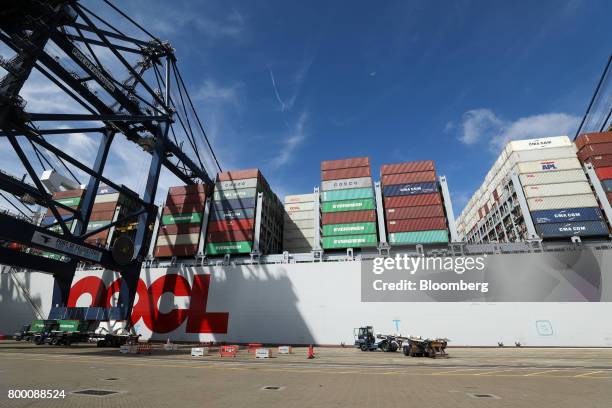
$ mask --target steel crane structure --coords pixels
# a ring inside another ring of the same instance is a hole
[[[0,263],[54,274],[55,281],[51,314],[66,310],[71,285],[78,263],[94,264],[121,273],[121,287],[117,306],[95,311],[95,316],[74,316],[91,320],[129,320],[136,292],[142,262],[148,248],[157,211],[154,201],[161,170],[165,167],[186,184],[211,183],[211,174],[220,167],[178,69],[174,50],[168,42],[161,41],[107,0],[102,4],[122,22],[121,30],[77,0],[7,0],[0,11],[1,68],[5,74],[0,81],[0,139],[5,138],[27,173],[22,179],[0,171],[0,189],[24,203],[35,204],[48,209],[55,218],[55,223],[44,228],[26,218],[0,212]],[[117,137],[125,137],[151,155],[143,196],[111,180],[104,172],[111,145]],[[39,176],[38,166],[46,155],[53,155],[71,175],[86,174],[85,190],[77,210],[54,200]],[[64,98],[79,107],[80,113],[31,112],[20,93],[34,70],[62,92]],[[137,210],[106,226],[87,230],[96,193],[102,182],[139,204]],[[62,138],[75,133],[98,136],[99,140],[93,164],[74,157],[61,148]],[[108,250],[84,242],[89,237],[124,221],[134,221],[137,232],[130,238],[120,236]],[[3,242],[61,254],[60,260],[41,257],[28,252],[9,249]],[[138,35],[125,34],[127,26]],[[204,154],[208,155],[208,165],[202,163]],[[60,209],[69,213],[68,219],[60,214]],[[50,226],[60,227],[60,232],[51,231]],[[34,154],[28,154],[26,147],[32,147]]]
[[[597,132],[612,131],[612,81],[610,77],[612,76],[612,53],[608,59],[585,113],[575,133],[574,140],[581,134],[591,132]]]

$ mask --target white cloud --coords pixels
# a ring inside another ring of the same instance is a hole
[[[218,85],[213,79],[206,79],[202,85],[194,92],[194,99],[207,102],[226,103],[230,103],[234,105],[239,105],[239,100],[238,91],[241,86],[241,83],[235,83],[228,86],[224,86]]]
[[[565,113],[552,113],[533,115],[519,118],[513,121],[509,121],[502,118],[489,109],[477,109],[468,111],[463,115],[462,130],[459,140],[465,144],[472,145],[481,142],[487,143],[490,149],[496,152],[509,141],[519,139],[524,139],[572,134],[581,119],[577,116]]]
[[[308,113],[304,110],[300,115],[289,135],[282,141],[281,148],[276,157],[273,158],[271,162],[271,167],[274,169],[278,168],[290,162],[291,161],[296,150],[302,143],[306,139],[305,126],[308,119]]]

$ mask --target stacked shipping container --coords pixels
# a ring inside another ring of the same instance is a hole
[[[284,207],[285,211],[284,218],[283,243],[283,250],[295,253],[303,253],[312,251],[314,247],[314,240],[315,234],[320,234],[320,225],[315,225],[315,194],[289,195],[285,197],[285,203]]]
[[[125,195],[106,185],[100,185],[97,191],[92,209],[87,229],[87,232],[104,227],[115,220],[123,217],[131,212],[135,210],[135,203]],[[76,210],[80,205],[82,196],[85,190],[80,189],[76,190],[60,191],[53,194],[53,199]],[[111,241],[113,237],[109,236],[111,229],[106,229],[89,237],[85,241],[86,243],[98,246],[107,246]],[[41,223],[43,226],[55,224],[56,220],[49,209]],[[58,208],[60,215],[66,219],[73,216],[66,210]],[[62,231],[59,226],[54,226],[50,229],[57,232]],[[73,220],[68,223],[69,228],[72,228]],[[121,226],[130,221],[123,222]]]
[[[378,242],[376,222],[375,200],[369,158],[364,157],[349,159],[325,161],[321,162],[321,181],[322,243],[323,249],[357,248],[376,246]]]
[[[247,254],[252,252],[254,243],[258,192],[263,193],[259,242],[259,250],[261,254],[280,253],[282,244],[283,214],[282,204],[258,169],[243,170],[218,173],[207,231],[206,254],[211,256],[229,254]]]
[[[567,136],[525,140],[509,142],[485,179],[484,183],[468,203],[458,220],[458,233],[470,242],[510,242],[528,239],[525,217],[520,207],[520,200],[511,179],[512,172],[518,176],[531,218],[534,224],[536,234],[545,239],[566,238],[572,236],[597,236],[607,234],[607,228],[602,221],[601,213],[597,207],[597,202],[590,188],[585,174],[576,156],[576,149]]]
[[[162,217],[159,229],[156,246],[154,252],[154,257],[177,257],[196,256],[203,222],[203,217],[206,199],[210,191],[210,186],[202,184],[194,185],[171,187],[168,193],[167,199],[162,211]]]
[[[381,182],[388,238],[389,244],[409,244],[447,243],[449,239],[448,234],[448,225],[441,195],[439,191],[434,163],[433,161],[417,161],[404,163],[383,165],[381,169]]]
[[[578,152],[578,157],[582,164],[590,163],[593,166],[610,203],[612,203],[612,132],[603,132],[599,133],[593,133],[580,135],[575,142]]]

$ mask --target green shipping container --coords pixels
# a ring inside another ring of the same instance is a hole
[[[74,320],[59,320],[59,331],[66,332],[77,332],[86,331],[88,326],[86,321]]]
[[[417,231],[409,232],[389,233],[389,243],[394,244],[417,244],[440,243],[449,243],[448,234],[447,230],[430,230],[428,231]]]
[[[331,201],[322,203],[321,208],[323,213],[330,212],[352,211],[367,210],[371,210],[375,209],[375,203],[374,199],[357,199],[355,200],[335,201]]]
[[[335,224],[329,224],[323,226],[323,236],[345,235],[358,234],[376,234],[376,223],[372,222],[366,222],[364,223],[357,223]]]
[[[202,213],[195,213],[175,214],[163,215],[162,220],[162,224],[166,225],[170,224],[189,223],[200,223],[202,219]]]
[[[34,333],[41,332],[44,328],[44,320],[33,320],[30,326],[30,331]]]
[[[62,233],[62,230],[59,224],[48,228],[50,231],[58,233]],[[66,222],[66,225],[69,230],[71,230],[72,226],[72,225],[74,221],[73,220],[71,221]]]
[[[374,198],[374,192],[372,188],[355,188],[351,189],[347,189],[326,191],[322,192],[321,196],[322,202],[333,201],[348,200],[368,198]]]
[[[80,197],[72,197],[70,198],[65,198],[57,199],[53,200],[55,201],[66,206],[73,206],[75,207],[79,205],[80,201]]]
[[[214,194],[214,201],[237,199],[242,198],[251,198],[256,197],[257,193],[257,188],[248,188],[246,189],[238,189],[215,191]]]
[[[206,254],[209,255],[238,254],[239,253],[250,253],[252,250],[252,243],[248,241],[239,241],[235,242],[215,243],[208,243],[206,246]]]
[[[369,247],[376,246],[378,242],[377,235],[375,234],[368,234],[366,235],[352,235],[344,236],[322,237],[322,243],[323,249],[357,248],[364,247]]]

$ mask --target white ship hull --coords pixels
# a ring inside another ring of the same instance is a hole
[[[353,344],[353,328],[371,324],[377,332],[428,337],[448,337],[455,346],[496,346],[500,340],[509,346],[519,342],[527,346],[612,346],[612,303],[605,291],[601,291],[600,301],[552,302],[361,302],[361,261],[251,265],[228,267],[206,267],[184,266],[142,269],[141,284],[133,313],[134,328],[145,338],[182,341],[222,341],[230,343],[318,344],[325,345]],[[2,313],[0,320],[0,333],[8,334],[35,317],[33,309],[21,292],[26,288],[31,299],[46,316],[50,308],[53,280],[51,276],[35,272],[17,272],[18,286],[6,272],[1,275]],[[117,297],[112,284],[118,275],[110,271],[97,270],[93,271],[78,271],[73,284],[69,306],[109,306]],[[600,251],[597,260],[601,274],[600,288],[612,285],[611,251]],[[508,273],[512,273],[512,257],[543,256],[530,254],[515,255],[497,255],[497,265],[508,265]],[[551,262],[560,264],[559,268],[567,267],[560,255]]]

